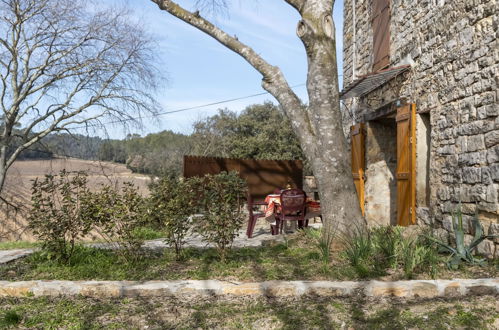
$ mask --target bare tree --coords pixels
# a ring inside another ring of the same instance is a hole
[[[145,112],[157,112],[157,104],[149,93],[156,88],[160,76],[154,66],[151,41],[138,23],[134,24],[125,9],[107,8],[87,0],[0,0],[0,105],[1,109],[0,132],[0,192],[4,185],[7,170],[22,152],[51,133],[89,125],[97,125],[105,120],[126,121],[134,118]]]
[[[283,0],[295,9],[301,17],[297,27],[297,34],[305,47],[308,63],[307,89],[309,98],[309,105],[304,110],[299,99],[290,87],[279,67],[270,64],[249,46],[219,28],[202,16],[199,11],[191,12],[185,9],[175,2],[168,0],[151,0],[162,9],[202,31],[242,57],[263,76],[262,87],[276,98],[291,121],[293,127],[299,137],[302,148],[310,163],[317,180],[321,197],[321,205],[326,227],[330,230],[337,229],[347,233],[350,228],[361,226],[365,223],[361,214],[351,174],[350,159],[346,140],[343,133],[339,101],[335,40],[335,30],[332,14],[334,0]],[[209,3],[213,4],[214,0],[205,0],[204,4]]]

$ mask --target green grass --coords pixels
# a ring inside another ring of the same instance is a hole
[[[49,259],[41,252],[36,252],[32,255],[20,260],[0,266],[0,278],[11,280],[32,280],[36,279],[53,280],[90,280],[160,280],[195,279],[228,279],[248,281],[314,279],[341,278],[341,274],[337,268],[332,267],[324,269],[320,254],[309,248],[296,246],[292,242],[288,248],[282,244],[270,247],[233,249],[228,255],[225,262],[220,261],[216,249],[185,249],[183,260],[177,261],[172,250],[160,251],[146,250],[136,261],[128,263],[123,261],[112,251],[80,246],[76,250],[70,264],[62,264]]]
[[[334,298],[322,299],[307,297],[291,299],[280,299],[262,298],[253,300],[239,299],[225,300],[214,297],[195,300],[183,300],[148,297],[148,298],[99,299],[78,297],[70,298],[44,298],[0,298],[0,324],[0,328],[37,328],[52,329],[59,328],[82,329],[135,329],[148,327],[154,329],[211,329],[215,328],[234,329],[332,329],[340,328],[377,329],[493,329],[499,317],[495,297],[468,297],[465,301],[457,299],[451,300],[408,301],[388,300],[338,299]]]
[[[18,241],[9,241],[5,242],[0,242],[0,250],[24,249],[27,248],[34,248],[38,247],[42,244],[38,242]]]
[[[171,280],[192,279],[199,280],[210,279],[252,281],[283,280],[354,280],[362,278],[379,278],[386,275],[389,269],[392,272],[389,279],[394,280],[407,278],[402,265],[394,268],[375,269],[359,275],[358,267],[353,266],[347,258],[342,258],[338,252],[330,254],[328,263],[325,262],[325,256],[315,238],[305,232],[292,236],[287,243],[267,247],[231,249],[225,262],[220,261],[217,251],[213,249],[185,249],[182,260],[176,261],[172,249],[156,250],[143,250],[134,262],[126,262],[112,251],[82,246],[78,246],[70,263],[62,264],[50,259],[41,251],[26,257],[0,266],[0,278],[7,280]],[[465,267],[457,271],[448,271],[443,260],[439,264],[439,278],[472,278],[495,277],[499,275],[499,263],[493,262],[484,267],[475,266]],[[422,279],[431,279],[431,274],[428,268],[415,268],[410,276]]]

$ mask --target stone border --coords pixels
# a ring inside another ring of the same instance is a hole
[[[72,296],[79,295],[89,297],[111,298],[128,297],[180,297],[184,298],[201,296],[224,297],[236,296],[243,297],[298,297],[303,295],[329,297],[345,297],[360,294],[371,297],[427,298],[442,297],[457,297],[469,295],[499,295],[499,278],[484,279],[426,280],[421,280],[386,282],[376,281],[363,282],[301,281],[273,281],[248,283],[244,282],[230,282],[214,280],[158,281],[139,282],[135,281],[20,281],[16,282],[0,281],[0,297],[59,296]]]

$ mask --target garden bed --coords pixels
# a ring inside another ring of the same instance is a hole
[[[69,264],[65,264],[50,260],[40,251],[29,256],[0,266],[0,279],[12,281],[31,280],[133,280],[141,281],[148,280],[196,280],[215,279],[229,281],[253,282],[275,280],[329,280],[334,281],[375,279],[380,280],[424,279],[483,278],[499,278],[499,261],[491,261],[483,266],[462,264],[458,270],[449,270],[445,263],[446,257],[442,255],[435,261],[434,272],[423,269],[416,270],[409,278],[400,265],[360,275],[344,255],[339,251],[331,253],[326,263],[313,238],[302,231],[290,237],[286,244],[279,244],[264,247],[231,249],[225,262],[221,262],[215,249],[185,249],[183,260],[175,261],[175,254],[169,249],[143,250],[137,261],[126,262],[112,251],[80,246]]]

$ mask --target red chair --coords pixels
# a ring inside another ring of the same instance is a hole
[[[303,190],[299,189],[288,189],[282,191],[280,196],[281,212],[276,214],[276,224],[274,228],[271,227],[272,234],[282,233],[283,227],[285,221],[297,221],[299,229],[302,228],[304,224],[307,226],[307,221],[305,220],[306,208],[306,194]]]
[[[258,218],[266,216],[264,212],[254,212],[253,208],[256,206],[265,205],[266,205],[266,203],[262,201],[254,201],[251,196],[252,195],[248,195],[247,200],[247,204],[249,216],[247,231],[246,233],[248,238],[252,238],[254,229],[255,226]]]

